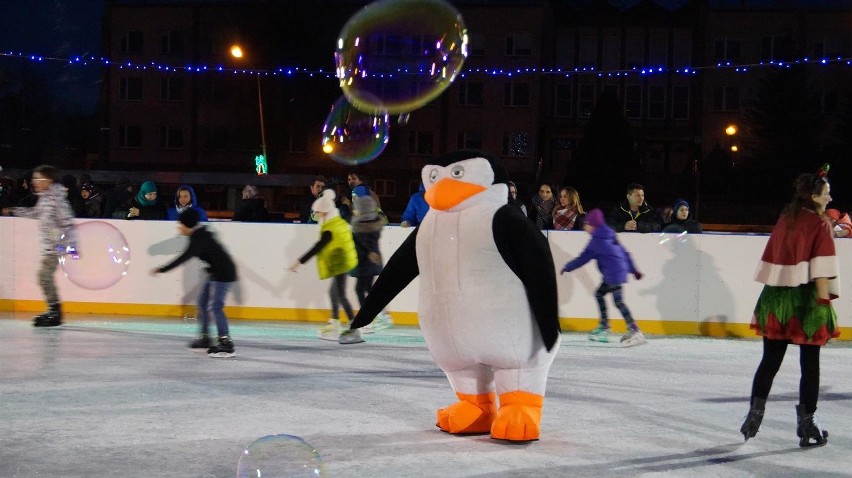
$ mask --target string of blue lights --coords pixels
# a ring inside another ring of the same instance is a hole
[[[645,76],[671,73],[689,75],[694,75],[702,71],[717,70],[728,70],[742,73],[758,68],[774,67],[789,68],[795,65],[831,65],[844,64],[852,67],[852,57],[839,57],[814,59],[806,57],[788,61],[763,61],[756,63],[741,64],[730,62],[722,62],[706,66],[671,68],[660,66],[637,67],[628,69],[600,70],[594,67],[562,68],[538,68],[534,67],[510,69],[498,68],[469,68],[458,75],[462,77],[480,75],[511,77],[525,75],[560,75],[568,77],[575,75],[595,75],[599,77]],[[238,69],[224,66],[196,65],[176,66],[152,61],[143,63],[111,60],[107,58],[76,56],[62,58],[11,51],[0,51],[0,56],[14,58],[36,62],[61,62],[72,65],[85,66],[102,66],[135,70],[155,70],[169,72],[208,73],[220,73],[269,76],[284,76],[289,77],[301,75],[337,78],[336,71],[306,68],[295,66],[270,69]],[[375,74],[378,78],[393,78],[399,76],[417,74],[428,74],[428,70],[416,71],[399,68],[396,72]]]

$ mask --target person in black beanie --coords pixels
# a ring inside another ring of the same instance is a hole
[[[225,297],[232,285],[237,279],[235,264],[229,254],[223,246],[205,226],[199,224],[199,212],[191,208],[182,212],[178,217],[180,235],[189,236],[189,245],[183,253],[167,265],[151,270],[151,276],[171,270],[193,257],[197,257],[207,264],[208,277],[201,286],[197,301],[197,311],[200,322],[200,336],[189,345],[194,350],[207,350],[210,357],[234,357],[234,345],[229,334],[228,320],[223,311]],[[209,324],[211,315],[215,320],[219,337],[217,345],[212,345],[209,335]]]

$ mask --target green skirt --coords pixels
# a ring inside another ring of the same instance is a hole
[[[764,286],[756,304],[751,326],[757,334],[773,340],[788,340],[792,343],[802,345],[824,345],[829,339],[838,337],[840,333],[837,324],[837,317],[832,305],[818,304],[815,284],[811,282],[797,287]]]

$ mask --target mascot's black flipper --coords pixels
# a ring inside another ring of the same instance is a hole
[[[415,229],[390,258],[375,282],[366,298],[365,302],[356,316],[350,328],[355,329],[362,327],[372,322],[375,317],[415,278],[420,274],[416,254],[416,238],[418,229]]]
[[[558,316],[558,304],[555,268],[549,244],[541,231],[536,229],[517,207],[506,205],[495,212],[492,225],[495,243],[500,254],[507,265],[523,283],[531,309],[540,330],[541,335],[548,352],[553,347],[561,331]]]

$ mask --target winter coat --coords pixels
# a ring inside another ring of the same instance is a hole
[[[189,206],[196,210],[199,214],[199,222],[208,222],[208,217],[205,210],[198,205],[196,193],[192,187],[188,185],[181,185],[175,193],[174,203],[166,212],[166,220],[176,221],[182,211],[187,208],[179,209],[178,195],[181,190],[186,190],[190,192],[191,198],[191,202]]]
[[[159,200],[158,198],[154,204],[149,206],[141,205],[135,196],[134,196],[113,213],[113,218],[136,220],[165,220],[167,216],[165,208]],[[132,207],[139,209],[139,216],[135,217],[128,217],[129,211]]]
[[[421,183],[418,191],[411,196],[404,212],[401,218],[401,222],[406,222],[411,226],[415,227],[419,225],[429,210],[429,206],[424,199],[425,189],[423,183]]]
[[[231,221],[256,222],[268,222],[268,211],[265,206],[265,202],[264,198],[259,197],[255,198],[242,199],[235,212]]]
[[[632,212],[627,201],[623,201],[621,204],[612,209],[606,217],[607,224],[617,232],[638,232],[642,233],[655,232],[660,232],[662,222],[657,211],[653,209],[646,203],[641,204],[636,214]],[[626,222],[634,219],[637,223],[637,227],[636,231],[625,231],[624,227]]]
[[[180,265],[193,257],[197,257],[202,261],[208,264],[207,271],[211,281],[220,282],[233,282],[237,279],[235,263],[222,245],[205,226],[195,228],[189,237],[189,244],[186,250],[179,256],[168,264],[159,268],[159,272],[166,272]]]
[[[72,229],[74,215],[67,196],[67,188],[57,182],[44,191],[37,194],[38,199],[34,207],[16,207],[12,209],[12,215],[29,218],[38,220],[41,234],[41,246],[43,255],[58,255],[57,247],[61,245],[76,244]],[[62,238],[63,234],[67,236]]]
[[[589,243],[579,256],[565,264],[562,271],[570,272],[584,265],[591,260],[596,260],[599,269],[603,276],[603,282],[610,285],[622,284],[627,282],[627,273],[638,273],[630,255],[617,240],[615,232],[609,227],[602,224],[593,230]]]

